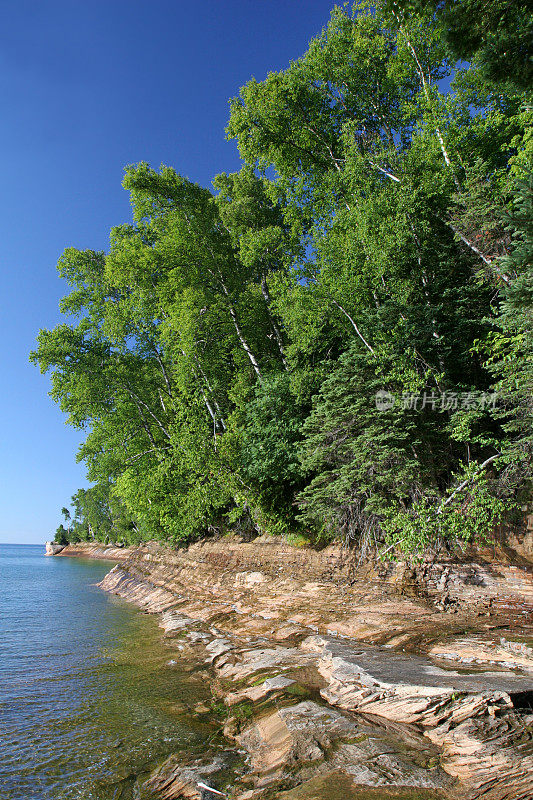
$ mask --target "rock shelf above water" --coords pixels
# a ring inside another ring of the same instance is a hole
[[[530,619],[533,582],[528,568],[482,566],[488,580],[476,605],[467,567],[447,564],[441,571],[460,597],[461,574],[464,578],[464,602],[442,604],[424,584],[401,581],[402,565],[393,565],[387,576],[367,573],[358,580],[338,552],[292,554],[285,545],[218,541],[176,552],[153,544],[139,549],[108,573],[101,587],[133,602],[146,611],[159,614],[173,660],[183,659],[210,681],[228,748],[247,753],[245,769],[230,779],[208,763],[191,767],[178,758],[161,770],[168,787],[190,784],[191,769],[211,775],[208,783],[231,798],[299,798],[298,790],[309,784],[309,798],[331,800],[326,775],[346,792],[344,797],[411,797],[482,798],[486,800],[532,800],[533,796],[533,655]],[[209,795],[174,793],[169,787],[161,797],[205,797]],[[506,604],[488,597],[497,585]],[[283,559],[293,560],[291,570],[283,567]],[[431,577],[439,565],[425,569]],[[210,713],[205,707],[193,713]]]

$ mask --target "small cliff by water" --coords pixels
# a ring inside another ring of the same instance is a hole
[[[120,546],[115,544],[105,545],[101,543],[92,543],[84,542],[74,545],[62,545],[50,541],[45,543],[45,555],[50,556],[63,556],[104,560],[119,562],[124,561],[132,555],[133,549]]]
[[[59,555],[110,559],[117,562],[100,587],[159,615],[172,660],[200,672],[211,686],[213,705],[190,710],[196,715],[218,715],[227,741],[226,751],[214,753],[206,746],[205,758],[190,763],[185,753],[176,753],[138,786],[138,797],[256,800],[272,798],[319,800],[362,798],[483,798],[487,800],[533,800],[533,574],[525,552],[511,558],[505,549],[476,554],[475,560],[361,565],[349,551],[333,545],[319,552],[267,537],[247,543],[227,537],[176,550],[153,543],[130,549],[85,544],[66,547]],[[226,766],[237,753],[246,756],[239,770]]]

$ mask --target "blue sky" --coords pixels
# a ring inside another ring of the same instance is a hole
[[[217,172],[236,170],[239,163],[235,144],[224,140],[229,100],[252,75],[259,80],[303,53],[310,38],[326,24],[332,3],[321,0],[198,0],[194,3],[177,0],[64,0],[4,2],[0,32],[0,264],[2,367],[0,455],[0,542],[41,542],[50,537],[60,521],[59,510],[85,481],[83,467],[74,461],[80,436],[65,425],[63,416],[47,395],[50,383],[27,360],[40,327],[52,327],[59,321],[58,300],[66,292],[54,269],[64,247],[107,249],[109,227],[130,219],[129,198],[120,185],[124,165],[144,160],[155,166],[165,163],[206,186]]]

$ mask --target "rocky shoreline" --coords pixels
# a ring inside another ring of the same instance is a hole
[[[125,561],[133,555],[134,549],[111,544],[111,545],[96,544],[84,542],[76,545],[61,545],[50,541],[45,543],[45,556],[54,556],[86,558],[119,562]]]
[[[110,559],[118,562],[99,585],[159,617],[172,658],[188,665],[210,683],[213,697],[211,707],[191,709],[191,713],[219,716],[228,747],[219,753],[208,750],[202,762],[188,763],[185,754],[175,754],[138,787],[138,797],[254,800],[258,798],[291,800],[467,798],[490,800],[533,800],[533,575],[526,559],[493,561],[483,557],[461,563],[428,562],[414,567],[398,563],[362,568],[344,549],[333,547],[318,552],[269,538],[246,543],[226,538],[177,551],[153,543],[131,549],[80,545],[66,547],[60,555]],[[241,757],[241,769],[227,768],[236,755]]]

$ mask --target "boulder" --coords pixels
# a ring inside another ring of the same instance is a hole
[[[45,556],[53,556],[59,553],[64,550],[65,546],[48,540],[45,544],[45,551],[46,549]]]

